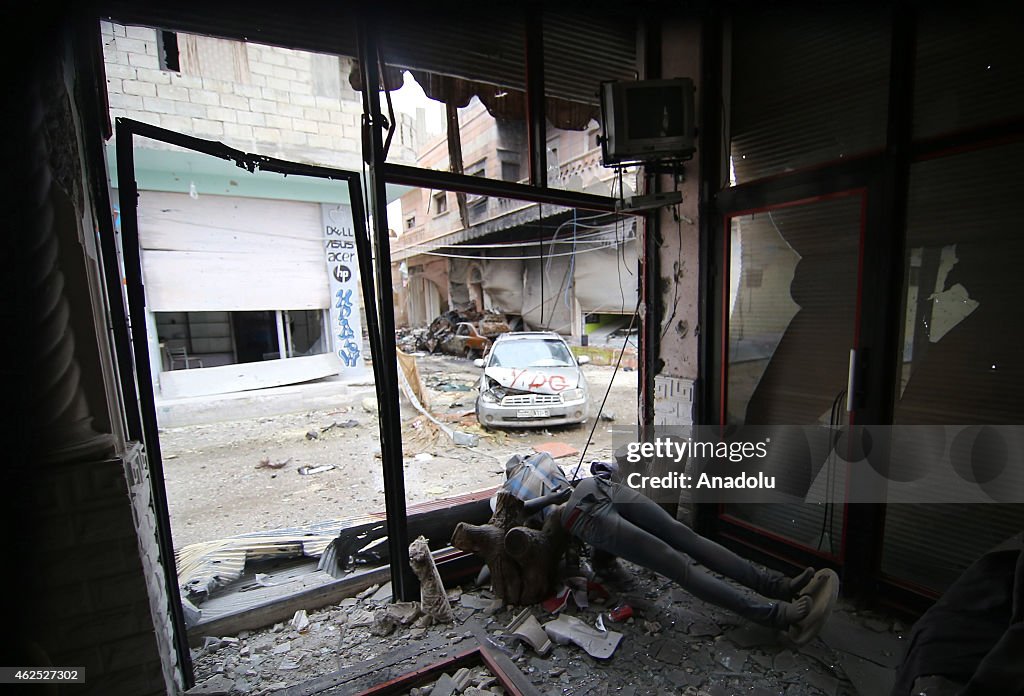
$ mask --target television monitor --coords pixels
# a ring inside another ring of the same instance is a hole
[[[601,86],[601,103],[604,132],[602,140],[602,155],[606,167],[619,164],[687,160],[695,153],[694,83],[690,78],[677,78],[626,82],[604,82]]]

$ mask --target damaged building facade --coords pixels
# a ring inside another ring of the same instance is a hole
[[[1022,421],[1019,302],[1021,241],[1015,207],[1022,188],[1016,170],[1024,145],[1024,66],[1019,46],[1020,9],[975,4],[968,8],[807,6],[689,10],[653,3],[642,14],[544,11],[573,26],[573,43],[539,17],[431,17],[411,11],[386,18],[313,2],[300,15],[283,6],[255,16],[248,5],[149,7],[111,1],[82,14],[32,16],[40,37],[24,70],[12,72],[12,102],[24,107],[4,111],[16,162],[6,169],[12,201],[3,278],[18,329],[2,368],[13,384],[5,419],[14,426],[8,449],[6,527],[19,532],[10,549],[18,561],[4,577],[8,631],[18,642],[11,664],[84,665],[89,678],[81,693],[179,694],[192,679],[159,473],[160,454],[152,405],[139,395],[151,388],[145,314],[129,316],[122,292],[137,301],[145,288],[119,269],[112,204],[133,205],[121,180],[112,199],[105,143],[111,138],[100,20],[355,57],[380,37],[384,64],[496,85],[526,95],[528,161],[521,165],[518,185],[488,169],[482,177],[385,162],[380,94],[368,88],[361,114],[371,124],[362,149],[373,180],[366,193],[376,216],[376,281],[392,306],[385,183],[442,191],[454,218],[460,194],[509,199],[600,213],[615,212],[613,198],[559,188],[549,174],[544,97],[568,96],[581,73],[593,84],[617,76],[689,76],[697,86],[699,141],[684,176],[647,176],[643,190],[681,190],[683,203],[637,220],[641,318],[641,424],[685,416],[702,425],[809,425],[799,461],[772,475],[797,498],[820,486],[814,500],[773,505],[669,505],[702,532],[745,554],[789,570],[813,563],[838,570],[846,594],[921,611],[976,557],[1023,527],[1018,461],[982,459],[927,489],[936,499],[951,502],[963,489],[978,493],[966,503],[851,501],[841,482],[869,469],[819,457],[819,436],[848,423],[927,427],[932,436],[887,462],[892,481],[914,481],[929,452],[953,452],[987,426],[1014,426]],[[386,426],[398,406],[394,383],[379,390],[389,534],[401,550],[404,513],[401,443]],[[597,36],[611,24],[636,29],[632,62],[585,38],[592,22]],[[566,48],[592,67],[600,57],[617,64],[611,76],[566,68]],[[408,568],[394,561],[395,594],[409,599]],[[450,295],[451,279],[435,283],[438,310]],[[1019,432],[1009,429],[1004,453],[1017,451]],[[477,276],[465,269],[466,295],[472,300]],[[375,59],[360,65],[378,83]]]
[[[510,325],[532,330],[551,330],[577,339],[595,332],[603,341],[612,330],[626,326],[637,304],[640,219],[479,195],[416,187],[401,197],[401,225],[392,225],[399,232],[392,244],[393,282],[396,289],[396,318],[399,326],[425,326],[444,311],[496,312],[505,316]],[[528,149],[525,112],[510,112],[500,100],[482,101],[473,93],[445,134],[428,143],[416,159],[419,167],[517,183],[527,182]],[[549,108],[545,145],[550,186],[562,189],[604,195],[634,194],[638,186],[635,168],[619,179],[613,169],[601,166],[596,82],[594,93],[570,102],[560,100]],[[627,52],[634,40],[632,32],[621,27],[608,27],[600,38]],[[491,85],[474,84],[485,99],[498,88]]]
[[[359,354],[352,354],[334,326],[331,272],[337,264],[327,257],[344,255],[344,250],[323,247],[329,227],[352,226],[345,189],[327,181],[262,174],[243,175],[233,164],[152,139],[142,139],[134,152],[139,193],[139,227],[154,386],[164,398],[187,397],[300,382],[363,368],[363,337],[355,338]],[[220,142],[240,150],[290,160],[356,170],[360,167],[359,96],[350,84],[352,58],[105,21],[100,25],[110,118],[121,117]],[[400,112],[393,152],[398,161],[412,162],[423,134],[412,117]],[[106,149],[116,201],[116,148],[111,140]],[[361,308],[357,283],[352,279],[356,311],[349,323],[359,331]]]

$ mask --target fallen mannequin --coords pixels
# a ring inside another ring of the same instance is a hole
[[[751,621],[787,632],[795,643],[804,644],[817,635],[831,611],[838,595],[838,578],[832,570],[817,571],[809,567],[793,578],[756,565],[697,533],[671,516],[649,498],[612,479],[616,468],[614,464],[600,463],[591,469],[601,474],[583,479],[572,488],[568,482],[544,495],[524,502],[527,513],[543,511],[544,517],[558,516],[558,522],[568,534],[585,542],[595,549],[645,567],[669,578],[698,598],[730,610]],[[758,593],[752,595],[717,577],[708,570],[730,578]]]
[[[506,466],[507,480],[492,502],[493,516],[486,525],[459,523],[451,539],[454,547],[482,555],[491,571],[492,589],[507,604],[533,605],[551,596],[560,570],[586,575],[573,557],[574,547],[586,542],[593,550],[594,571],[607,579],[617,564],[606,559],[621,558],[663,575],[700,599],[732,611],[749,620],[787,633],[790,641],[800,646],[813,639],[828,619],[838,596],[839,582],[834,571],[807,568],[793,578],[755,564],[691,530],[644,495],[614,480],[619,470],[615,463],[594,462],[590,471],[594,475],[572,484],[549,455],[540,452],[529,457],[513,456]],[[754,595],[714,574],[727,577],[754,591]]]

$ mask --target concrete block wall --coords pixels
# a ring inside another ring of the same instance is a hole
[[[259,44],[178,34],[181,72],[161,69],[156,29],[100,22],[111,118],[126,117],[197,137],[217,140],[243,150],[285,159],[358,170],[361,166],[361,99],[347,82],[353,60]],[[392,143],[391,160],[414,163],[418,136],[414,118],[407,114],[395,114],[400,125]],[[165,145],[147,141],[146,148],[165,149]]]
[[[139,445],[133,445],[124,456],[105,460],[54,464],[38,476],[30,495],[33,520],[25,520],[33,532],[36,554],[33,570],[38,582],[32,592],[46,598],[33,609],[34,632],[30,639],[54,666],[84,667],[86,682],[73,690],[83,694],[163,694],[180,692],[175,655],[170,639],[171,629],[151,507],[138,516],[149,533],[136,534],[136,515],[129,501],[131,488],[125,469],[145,470]],[[148,482],[137,476],[136,488],[143,483],[148,494]]]

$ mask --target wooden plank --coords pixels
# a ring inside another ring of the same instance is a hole
[[[444,673],[453,673],[462,667],[485,666],[498,681],[500,685],[509,696],[541,696],[539,691],[529,682],[517,667],[507,658],[500,663],[497,654],[482,645],[446,659],[409,672],[360,692],[359,696],[392,696],[406,693],[412,688],[434,680]]]
[[[480,644],[485,655],[485,661],[494,674],[503,674],[508,681],[513,694],[517,693],[523,696],[542,696],[540,691],[530,681],[526,676],[512,661],[507,655],[495,650],[490,650],[486,648],[489,639],[486,629],[478,620],[471,618],[464,625],[469,630]]]
[[[306,681],[277,692],[278,696],[348,696],[359,688],[364,688],[393,674],[397,675],[413,666],[434,663],[441,657],[454,651],[448,644],[446,639],[426,639],[396,650],[390,650],[379,656]],[[361,684],[369,680],[371,684]]]
[[[436,679],[446,672],[454,672],[463,667],[484,666],[479,646],[449,658],[406,673],[398,677],[385,681],[359,693],[359,696],[391,696],[408,692],[412,688],[421,685]]]

